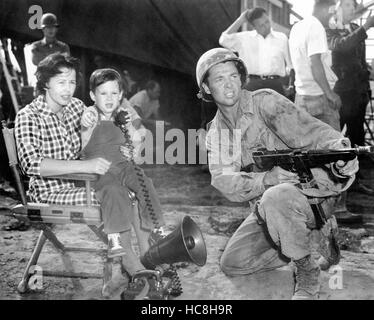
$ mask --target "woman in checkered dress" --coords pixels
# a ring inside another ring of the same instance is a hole
[[[103,158],[97,158],[85,161],[78,160],[78,155],[81,148],[80,133],[80,120],[85,107],[82,101],[73,97],[79,75],[79,60],[63,54],[58,53],[47,56],[37,67],[37,90],[42,93],[28,105],[17,113],[15,124],[15,134],[18,153],[21,166],[24,171],[30,178],[28,194],[30,200],[34,202],[73,205],[86,205],[86,195],[84,187],[77,187],[71,182],[65,180],[51,179],[47,177],[64,174],[84,173],[105,174],[111,164]],[[94,197],[94,204],[99,204]],[[92,190],[92,197],[96,196]]]
[[[48,56],[37,66],[37,89],[42,93],[37,98],[24,108],[20,110],[16,117],[15,126],[15,133],[19,159],[22,169],[30,178],[28,194],[30,200],[34,202],[70,205],[86,205],[86,193],[85,188],[76,186],[70,181],[56,179],[48,177],[64,174],[89,173],[103,175],[107,173],[110,167],[111,163],[102,157],[98,157],[87,160],[78,160],[81,147],[81,119],[85,106],[82,101],[73,97],[79,75],[79,61],[64,54],[57,53]],[[106,196],[95,197],[95,190],[91,190],[93,203],[99,205],[99,200],[103,214],[111,215],[111,210],[124,207],[123,203],[127,203],[130,210],[121,211],[125,220],[131,220],[136,231],[138,231],[137,220],[134,213],[126,186],[118,187],[108,183],[107,189],[100,191]],[[130,270],[127,270],[124,260],[130,261],[128,254],[122,261],[127,271],[131,274]],[[139,262],[137,268],[145,269]],[[118,278],[113,281],[122,282]],[[119,224],[118,228],[125,227]]]

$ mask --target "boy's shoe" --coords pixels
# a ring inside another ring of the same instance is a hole
[[[114,233],[112,234],[108,234],[108,250],[107,257],[109,258],[113,258],[125,255],[126,253],[120,242],[120,234],[118,233]]]

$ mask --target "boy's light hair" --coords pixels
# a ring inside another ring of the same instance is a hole
[[[121,75],[116,70],[109,68],[104,68],[102,69],[98,69],[94,71],[90,77],[89,83],[90,91],[94,92],[96,88],[102,84],[107,82],[110,81],[117,81],[119,86],[120,91],[123,91],[123,81]]]

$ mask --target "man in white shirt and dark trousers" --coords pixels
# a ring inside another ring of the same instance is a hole
[[[289,42],[291,58],[295,71],[295,85],[296,91],[295,104],[299,107],[304,109],[316,118],[328,124],[336,130],[340,132],[340,119],[339,112],[342,103],[340,97],[333,90],[338,77],[335,74],[331,69],[332,63],[331,51],[329,50],[325,28],[328,24],[331,17],[335,9],[335,0],[315,0],[313,11],[313,15],[300,21],[293,26],[290,33]],[[336,206],[334,214],[339,223],[357,223],[362,219],[360,215],[353,214],[346,209],[346,192],[343,192]]]
[[[287,36],[283,33],[272,30],[271,23],[267,14],[266,10],[260,7],[256,7],[252,9],[244,11],[233,24],[228,27],[221,35],[219,41],[220,45],[237,53],[244,62],[248,71],[248,81],[244,88],[251,91],[263,88],[270,88],[285,96],[281,78],[289,74],[290,76],[288,91],[292,91],[294,77],[289,52]],[[238,32],[239,28],[247,21],[254,29],[253,31],[246,31]]]

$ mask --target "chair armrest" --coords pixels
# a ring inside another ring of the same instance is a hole
[[[53,176],[49,176],[45,178],[64,179],[68,180],[87,181],[94,181],[98,180],[99,176],[98,174],[81,173],[77,174],[68,174]]]

